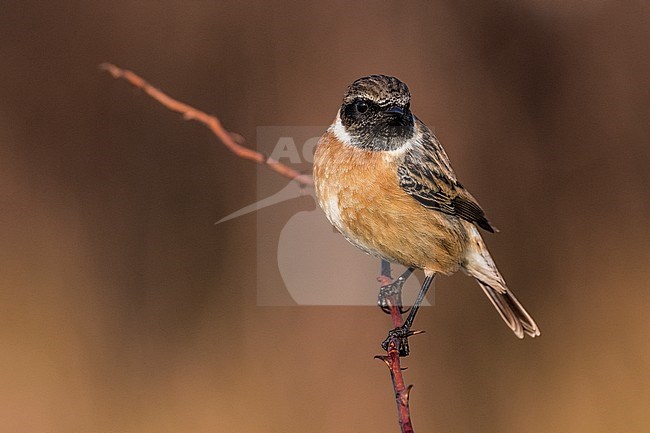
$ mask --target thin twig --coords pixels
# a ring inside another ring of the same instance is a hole
[[[230,132],[223,128],[219,119],[169,96],[160,90],[154,87],[141,77],[129,70],[123,69],[109,63],[100,64],[100,69],[109,72],[115,79],[124,79],[135,87],[142,90],[151,97],[170,110],[181,113],[186,120],[194,120],[207,126],[231,152],[240,157],[260,164],[264,164],[281,175],[297,182],[303,186],[310,186],[314,184],[312,178],[261,153],[242,145],[235,140]]]
[[[404,370],[400,365],[399,342],[395,337],[390,340],[387,350],[387,354],[383,356],[376,356],[376,358],[383,360],[389,368],[391,376],[398,413],[399,422],[402,433],[414,433],[411,421],[409,403],[409,395],[413,385],[406,386],[404,380],[402,372]],[[403,324],[401,307],[401,302],[399,294],[395,294],[385,299],[388,305],[392,322],[394,328],[400,328]],[[378,279],[382,287],[392,283],[391,271],[390,264],[386,261],[382,260],[381,269],[381,275]]]

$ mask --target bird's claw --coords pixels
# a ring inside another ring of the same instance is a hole
[[[398,307],[401,315],[409,310],[408,308],[404,308],[401,303],[401,296],[402,288],[406,280],[404,277],[400,277],[390,284],[381,287],[379,292],[378,299],[377,303],[381,310],[387,314],[391,314],[391,306],[389,302],[388,303],[388,298],[392,297],[396,298]]]
[[[397,348],[400,357],[405,357],[409,355],[410,351],[408,341],[408,337],[419,334],[425,332],[420,330],[413,331],[404,325],[393,329],[389,331],[388,335],[381,345],[384,350],[388,351],[392,341],[395,340]]]

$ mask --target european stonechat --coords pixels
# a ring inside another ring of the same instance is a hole
[[[538,326],[508,288],[497,268],[479,232],[479,228],[493,233],[496,229],[488,220],[476,199],[459,183],[442,146],[431,130],[410,111],[410,93],[408,87],[394,76],[372,75],[355,80],[346,90],[338,115],[317,145],[314,162],[314,183],[318,201],[332,225],[351,243],[371,255],[406,266],[410,269],[424,269],[425,279],[416,302],[399,334],[405,345],[418,307],[436,274],[449,275],[461,269],[475,279],[517,337],[541,335]]]

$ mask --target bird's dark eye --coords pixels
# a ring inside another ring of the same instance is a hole
[[[369,106],[368,103],[362,100],[361,101],[357,101],[355,104],[356,110],[358,113],[364,113],[368,110]]]

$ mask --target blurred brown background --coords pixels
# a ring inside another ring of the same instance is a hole
[[[125,84],[97,71],[98,63],[108,61],[135,70],[171,94],[219,116],[226,126],[253,141],[259,125],[327,125],[333,119],[345,86],[359,76],[377,72],[397,75],[411,87],[414,112],[434,129],[446,147],[457,172],[502,232],[486,239],[503,274],[541,326],[542,338],[518,342],[471,280],[461,275],[437,281],[435,307],[423,309],[416,324],[428,332],[414,339],[406,377],[415,386],[411,400],[417,432],[644,432],[650,427],[649,166],[649,10],[647,1],[435,1],[403,3],[195,2],[3,1],[0,11],[0,428],[2,432],[396,432],[397,426],[388,373],[373,357],[390,324],[386,316],[371,307],[256,307],[256,216],[252,214],[218,227],[213,222],[255,200],[255,166],[228,154],[203,127],[185,122]]]

